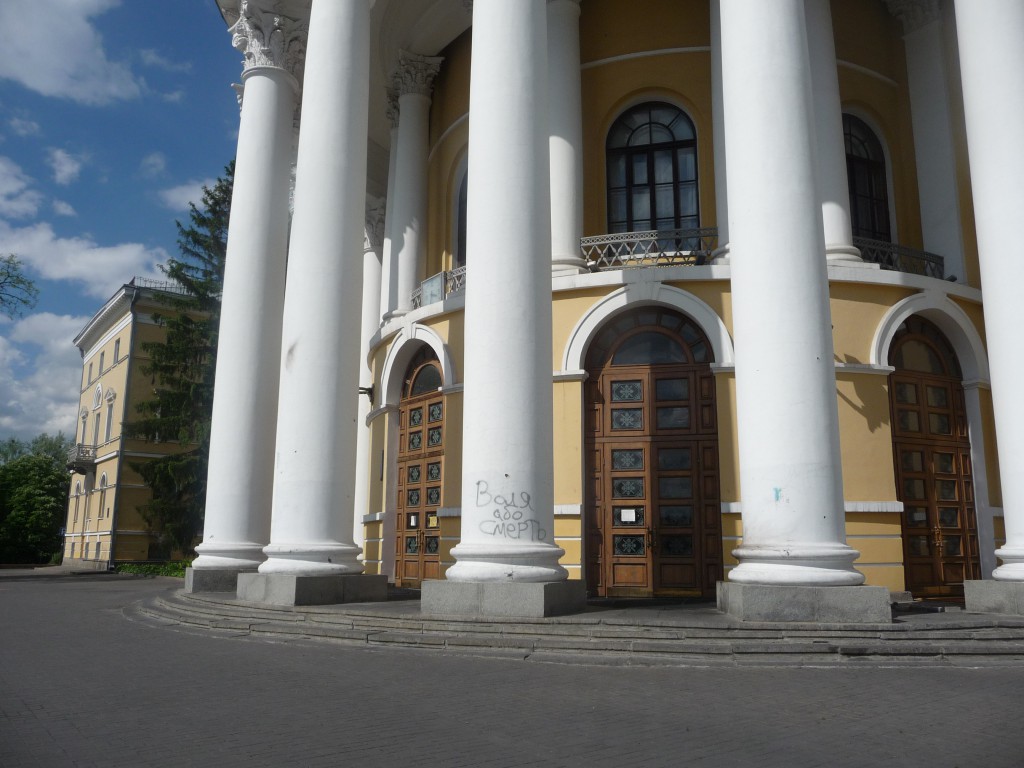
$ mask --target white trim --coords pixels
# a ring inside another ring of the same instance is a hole
[[[456,128],[469,119],[469,112],[466,112],[450,124],[443,132],[428,152],[427,163],[431,162],[436,151]]]
[[[891,78],[861,65],[848,61],[837,59],[837,66],[847,68],[854,71],[876,79],[894,88],[899,88],[899,83]]]
[[[994,517],[1004,517],[1004,512],[1002,507],[989,507]]]
[[[401,391],[405,370],[409,362],[423,344],[429,346],[434,352],[441,366],[442,378],[442,390],[455,386],[457,382],[454,360],[451,356],[447,345],[437,332],[430,328],[415,322],[409,322],[401,328],[389,347],[384,363],[380,379],[380,398],[382,405],[398,406],[401,396]]]
[[[367,415],[365,420],[366,426],[368,426],[379,417],[386,414],[397,412],[398,408],[397,406],[389,405],[384,405],[371,410]]]
[[[692,46],[686,47],[670,48],[636,52],[609,57],[581,64],[581,71],[619,62],[651,57],[695,53],[710,53],[710,46]]]
[[[987,384],[990,378],[985,347],[980,335],[966,312],[952,301],[947,294],[936,290],[926,290],[903,299],[889,308],[876,329],[871,345],[871,365],[882,367],[887,364],[889,349],[898,327],[911,315],[918,314],[934,323],[945,335],[953,346],[966,381]]]
[[[732,340],[724,322],[710,306],[695,296],[681,289],[656,280],[640,282],[631,282],[595,302],[583,315],[570,334],[562,356],[562,370],[578,370],[584,368],[586,355],[591,341],[607,321],[619,314],[646,306],[662,306],[677,310],[694,320],[708,338],[713,351],[714,362],[728,364],[734,363]]]
[[[556,382],[570,382],[577,381],[581,382],[586,381],[589,377],[589,373],[584,370],[562,370],[560,371],[553,371],[553,380]]]
[[[130,311],[120,320],[97,341],[91,345],[87,351],[83,351],[83,361],[86,362],[93,360],[99,351],[131,324],[132,316]],[[116,366],[118,361],[116,360],[106,369],[107,371]],[[100,370],[100,376],[104,372]]]
[[[379,512],[375,513],[367,514],[362,516],[362,522],[364,525],[383,521],[385,516],[384,512]],[[370,541],[375,539],[366,539],[366,541]]]
[[[452,385],[448,387],[442,387],[440,391],[444,395],[455,393],[462,393],[464,390],[464,383],[458,383]]]
[[[582,516],[582,504],[556,504],[554,507],[554,516],[570,517],[574,517],[578,518]]]
[[[844,501],[844,513],[901,513],[905,510],[903,502],[894,501]],[[742,504],[738,501],[722,501],[721,506],[721,514],[742,514]]]
[[[847,363],[836,360],[835,365],[836,373],[863,374],[867,374],[887,376],[895,370],[892,366],[883,366],[871,364],[855,363]]]
[[[457,508],[449,507],[443,507],[438,509],[438,518],[461,518],[461,507]]]

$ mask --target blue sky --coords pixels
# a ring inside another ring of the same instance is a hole
[[[0,0],[0,28],[6,32],[0,51],[0,254],[16,253],[41,292],[34,311],[12,321],[0,315],[0,438],[33,436],[41,432],[74,432],[81,361],[72,339],[97,309],[124,283],[136,275],[158,276],[157,265],[176,252],[175,220],[187,220],[187,201],[199,199],[203,183],[211,184],[234,155],[239,111],[231,83],[240,80],[241,56],[233,47],[214,0]]]

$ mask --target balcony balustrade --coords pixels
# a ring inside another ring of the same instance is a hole
[[[695,266],[709,264],[718,243],[718,230],[714,226],[696,229],[657,230],[608,234],[581,238],[581,253],[592,272],[642,267]],[[935,254],[884,241],[855,237],[854,242],[866,262],[878,264],[882,269],[944,279],[944,258]],[[411,296],[413,309],[441,301],[466,289],[467,266],[461,266],[451,270],[438,273],[424,280]]]
[[[95,446],[79,443],[74,445],[68,450],[66,467],[70,471],[85,474],[93,469],[96,457],[96,451]]]

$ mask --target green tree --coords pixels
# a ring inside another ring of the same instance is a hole
[[[151,489],[153,497],[140,511],[159,536],[165,552],[175,547],[188,555],[203,524],[218,330],[226,250],[227,230],[233,183],[233,162],[212,187],[205,188],[200,206],[191,203],[188,227],[177,222],[180,257],[170,259],[164,270],[169,279],[186,289],[184,294],[167,294],[168,312],[156,318],[166,331],[165,340],[142,345],[150,360],[142,370],[154,380],[154,398],[137,405],[138,417],[125,427],[131,437],[180,443],[184,451],[133,465]]]
[[[10,254],[0,258],[0,312],[12,318],[35,306],[38,295],[38,290],[33,281],[25,276],[23,265],[16,255]]]
[[[0,464],[0,563],[44,563],[60,552],[62,544],[60,533],[66,510],[70,478],[65,468],[66,453],[71,442],[60,433],[56,436],[41,435],[28,443],[11,438],[3,442],[3,458]]]

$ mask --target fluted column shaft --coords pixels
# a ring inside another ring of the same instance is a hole
[[[269,542],[279,361],[289,214],[290,167],[294,114],[299,85],[292,72],[301,69],[301,43],[306,29],[300,21],[260,12],[253,2],[232,29],[234,44],[247,55],[228,235],[211,432],[204,538],[192,567],[198,570],[254,570],[263,560],[262,548]],[[284,42],[275,57],[261,42],[274,33]]]
[[[391,233],[394,222],[394,200],[397,183],[398,127],[398,95],[392,90],[388,88],[388,116],[391,126],[390,133],[389,166],[386,199],[384,238],[382,250],[380,292],[378,307],[379,323],[385,314],[397,307],[397,286],[394,279],[391,256],[393,239]]]
[[[734,552],[741,562],[730,574],[730,580],[745,583],[801,585],[856,585],[864,580],[851,566],[858,553],[846,546],[830,315],[820,200],[816,187],[814,118],[803,0],[777,0],[767,3],[721,0],[721,24],[726,143],[728,155],[729,224],[736,362],[737,412],[743,531],[743,545]]]
[[[470,100],[468,250],[472,255],[472,278],[467,284],[465,318],[465,371],[461,541],[452,552],[457,561],[446,574],[452,581],[560,581],[568,576],[557,560],[564,552],[553,543],[552,325],[549,263],[550,233],[546,42],[546,0],[517,0],[513,2],[477,2],[474,8]]]
[[[370,0],[312,0],[303,110],[284,317],[271,543],[264,549],[269,559],[260,566],[260,572],[323,575],[362,571],[353,540],[353,487],[356,456],[365,200],[369,70]]]
[[[1024,206],[1024,155],[1020,141],[1020,128],[1024,121],[1024,5],[1018,0],[956,0],[955,6],[973,196],[984,301],[985,325],[997,435],[1006,542],[995,554],[1004,562],[992,574],[997,580],[1024,581],[1024,401],[1019,394],[1024,371],[1020,337],[1020,288],[1024,283],[1024,274],[1019,219]]]
[[[815,130],[817,145],[817,186],[821,201],[825,249],[828,259],[862,262],[859,251],[853,244],[853,240],[847,168],[833,29],[829,0],[806,0],[806,18]]]
[[[721,0],[711,0],[711,66],[712,88],[712,116],[716,213],[716,221],[718,233],[718,246],[714,254],[716,262],[727,263],[729,238],[728,219],[727,165],[726,152],[724,102],[722,75],[721,22]]]
[[[432,85],[442,59],[402,52],[394,83],[398,94],[399,113],[393,205],[393,221],[389,231],[391,242],[389,278],[394,284],[393,295],[389,290],[389,305],[385,311],[385,317],[402,314],[412,309],[411,296],[419,281],[421,266],[425,262],[426,244],[427,188],[429,143],[429,119]]]
[[[580,69],[579,0],[547,0],[548,41],[547,45],[550,141],[551,256],[553,274],[574,274],[586,271],[586,263],[579,250],[583,229],[582,101]]]

